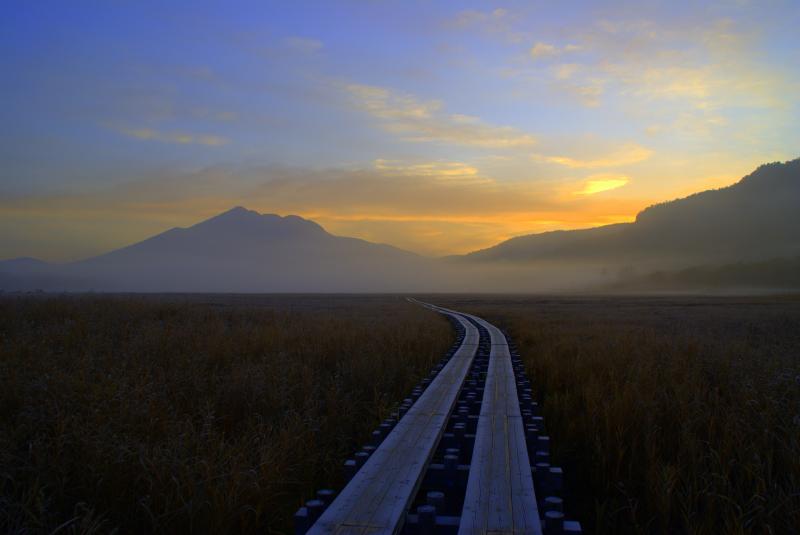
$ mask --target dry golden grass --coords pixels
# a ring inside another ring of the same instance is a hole
[[[340,484],[341,461],[361,445],[395,400],[401,399],[452,343],[453,334],[444,318],[396,297],[125,297],[0,298],[0,533],[47,533],[60,526],[60,533],[225,532],[288,531],[295,508],[317,488]]]
[[[554,457],[565,469],[572,495],[565,502],[593,533],[789,534],[800,531],[800,298],[543,299],[502,297],[460,298],[439,296],[430,300],[478,314],[508,329],[519,346],[529,372],[543,399],[544,413],[554,448]]]

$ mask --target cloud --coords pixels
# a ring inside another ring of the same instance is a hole
[[[534,84],[540,84],[543,76],[548,76],[554,95],[569,95],[588,108],[611,104],[628,119],[641,122],[643,131],[647,125],[657,125],[660,134],[682,136],[680,140],[727,137],[731,141],[742,132],[752,131],[767,121],[780,122],[781,114],[791,107],[791,95],[797,91],[797,77],[791,69],[781,68],[771,61],[767,49],[761,46],[758,22],[750,23],[723,18],[701,18],[690,21],[668,17],[646,19],[620,13],[620,17],[601,20],[563,35],[575,45],[565,46],[549,41],[538,41],[528,51],[528,58],[535,59],[527,68],[520,60],[518,70]],[[580,51],[580,63],[566,62],[567,52]],[[547,68],[537,67],[542,62]]]
[[[459,12],[453,20],[448,23],[454,27],[463,28],[468,27],[480,23],[484,23],[491,20],[498,21],[504,19],[508,13],[507,9],[499,8],[491,11],[466,10]]]
[[[530,53],[531,57],[536,58],[547,57],[554,56],[558,54],[558,50],[556,46],[549,44],[538,42],[530,49]]]
[[[439,161],[419,163],[409,163],[398,160],[377,159],[374,163],[376,170],[385,174],[389,174],[403,176],[417,176],[434,177],[440,180],[459,181],[465,182],[486,181],[489,180],[478,176],[479,172],[477,168],[461,162]]]
[[[563,88],[566,93],[573,95],[579,99],[583,105],[590,108],[599,107],[601,103],[601,98],[605,91],[605,80],[596,79],[589,79],[574,83],[565,85]]]
[[[565,64],[561,64],[555,67],[554,72],[555,77],[560,80],[567,80],[573,77],[579,69],[579,65],[572,63],[567,63]]]
[[[602,156],[584,159],[566,156],[552,156],[534,155],[533,159],[565,166],[571,168],[588,168],[617,167],[637,163],[646,160],[653,154],[652,150],[634,143],[629,143],[611,151]]]
[[[459,12],[454,18],[446,21],[443,26],[459,30],[472,30],[476,29],[486,35],[511,43],[517,44],[529,39],[527,33],[515,29],[515,22],[520,19],[504,7],[491,10],[483,11],[470,9]]]
[[[768,108],[783,107],[785,102],[782,96],[787,88],[786,73],[773,70],[757,56],[753,30],[745,29],[728,18],[691,25],[667,25],[644,20],[600,21],[595,29],[584,33],[588,46],[599,52],[594,68],[596,76],[603,77],[616,86],[622,96],[647,106],[657,101],[681,107],[681,111],[733,108]]]
[[[406,120],[429,119],[442,107],[441,102],[433,100],[421,102],[413,96],[394,93],[387,89],[381,87],[357,84],[348,84],[345,89],[356,99],[356,105],[377,118],[391,120]]]
[[[548,43],[538,42],[533,45],[529,51],[531,58],[538,59],[549,58],[559,56],[563,54],[576,52],[581,50],[581,46],[572,44],[568,44],[562,47]]]
[[[355,106],[381,121],[385,130],[400,135],[405,141],[422,142],[431,142],[487,148],[512,148],[532,146],[536,143],[536,138],[513,127],[492,125],[482,122],[479,118],[462,114],[448,114],[443,112],[441,101],[434,100],[422,101],[411,95],[394,92],[386,88],[357,84],[349,84],[345,88],[353,99]]]
[[[596,175],[591,175],[585,182],[582,189],[575,191],[575,195],[591,195],[616,189],[626,185],[630,181],[628,177],[619,175],[600,174]]]
[[[167,143],[182,144],[196,144],[208,146],[220,146],[228,143],[227,139],[219,136],[213,135],[192,134],[180,132],[165,132],[159,131],[149,128],[119,128],[118,132],[129,137],[141,140],[155,141]]]

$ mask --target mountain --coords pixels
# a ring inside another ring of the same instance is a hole
[[[712,263],[716,264],[755,261],[779,257],[792,257],[800,254],[800,159],[788,162],[764,165],[732,186],[700,193],[681,199],[649,207],[638,214],[635,222],[573,231],[558,231],[512,238],[493,247],[450,259],[454,262],[476,264],[521,264],[584,263],[608,268],[626,266],[637,269],[676,268]]]
[[[0,290],[35,290],[177,292],[378,292],[429,291],[506,292],[557,291],[580,288],[656,288],[673,282],[697,288],[717,280],[757,287],[794,284],[791,272],[800,256],[800,159],[788,162],[764,165],[732,186],[649,207],[638,214],[635,222],[573,231],[559,231],[519,237],[471,254],[434,260],[386,245],[332,235],[315,223],[297,216],[262,214],[239,207],[187,228],[176,228],[127,247],[71,264],[50,264],[27,258],[0,262]]]
[[[18,260],[0,263],[0,288],[16,289],[127,291],[212,292],[350,292],[407,291],[421,288],[434,289],[437,282],[435,263],[431,260],[387,245],[375,244],[363,240],[331,235],[316,223],[299,217],[263,214],[238,207],[188,228],[175,228],[130,246],[79,262],[57,265]]]

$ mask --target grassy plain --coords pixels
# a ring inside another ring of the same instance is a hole
[[[317,488],[340,485],[341,460],[361,445],[379,420],[443,354],[454,336],[446,320],[399,297],[297,296],[97,296],[0,298],[0,533],[63,533],[288,532],[292,511]],[[567,471],[567,511],[593,533],[798,533],[800,512],[800,297],[651,298],[464,296],[437,295],[427,300],[480,315],[509,330],[519,346],[542,403],[557,462]]]
[[[571,494],[565,502],[593,533],[796,534],[800,528],[800,297],[539,298],[499,296],[461,297],[435,296],[428,299],[461,310],[470,311],[508,329],[519,346],[530,376],[540,394],[556,461],[564,467]]]
[[[440,316],[397,297],[251,296],[122,296],[20,297],[0,297],[0,533],[189,533],[288,532],[294,509],[316,489],[340,484],[342,460],[367,441],[370,431],[444,353],[454,339],[449,324]]]

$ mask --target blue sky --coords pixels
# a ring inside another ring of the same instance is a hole
[[[796,94],[800,94],[800,6],[795,2],[422,2],[404,1],[288,2],[118,2],[5,2],[0,23],[0,122],[0,257],[33,256],[53,260],[76,259],[122,246],[173,226],[185,226],[238,204],[263,212],[294,213],[315,219],[332,232],[386,242],[430,255],[469,251],[519,234],[631,220],[647,204],[734,182],[763,162],[797,158],[800,126]]]

